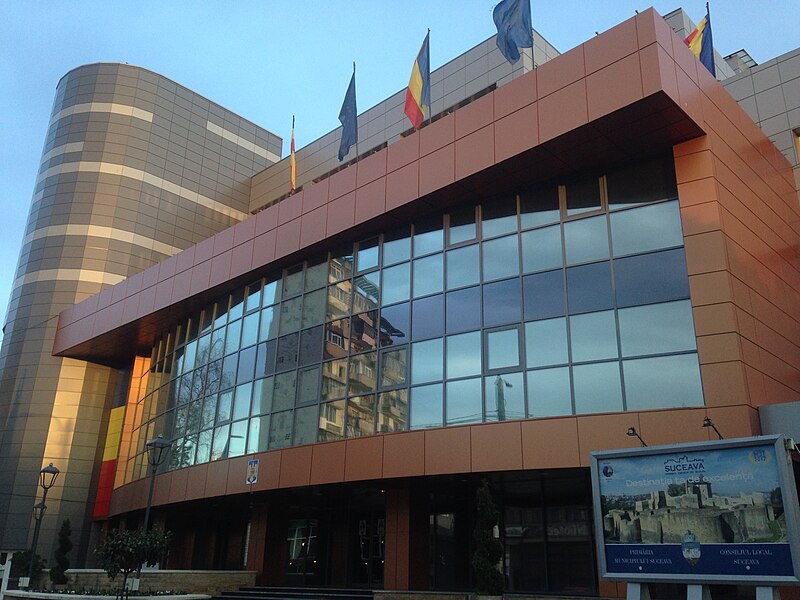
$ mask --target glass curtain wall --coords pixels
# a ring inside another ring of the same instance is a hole
[[[529,418],[703,405],[703,400],[674,172],[671,157],[610,171],[542,185],[482,201],[341,247],[260,279],[216,301],[165,333],[153,349],[147,388],[139,404],[135,448],[160,433],[174,442],[168,469],[294,445],[414,429]],[[130,458],[125,481],[146,475],[146,460],[141,452]]]

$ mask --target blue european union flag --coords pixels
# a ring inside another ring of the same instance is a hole
[[[520,57],[519,48],[533,47],[533,40],[531,18],[530,0],[503,0],[494,8],[493,17],[497,30],[496,43],[504,57],[512,64],[518,61]]]
[[[339,116],[339,119],[342,124],[343,128],[338,155],[339,161],[342,161],[349,151],[351,146],[356,143],[358,138],[357,123],[356,90],[355,92],[355,69],[350,81]]]

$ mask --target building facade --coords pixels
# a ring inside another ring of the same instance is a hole
[[[288,197],[288,160],[268,167],[248,178],[247,210],[256,213],[60,312],[53,355],[80,364],[101,364],[121,381],[115,396],[106,394],[105,410],[118,405],[100,447],[109,466],[91,511],[104,528],[140,524],[148,490],[146,441],[162,434],[172,445],[155,483],[155,521],[174,535],[169,568],[255,569],[262,583],[432,590],[467,590],[473,585],[470,563],[476,489],[488,480],[499,506],[507,591],[621,596],[623,587],[597,580],[588,465],[590,451],[639,444],[625,432],[633,425],[650,445],[710,439],[702,419],[710,417],[727,438],[760,434],[759,407],[795,401],[799,390],[798,199],[792,165],[728,92],[694,58],[673,30],[683,13],[662,18],[650,9],[560,56],[544,40],[513,69],[489,40],[433,73],[433,119],[418,131],[406,131],[399,93],[359,117],[367,151],[341,165],[334,159],[340,129],[298,152],[299,192]],[[246,481],[253,459],[259,460],[257,481]]]
[[[0,360],[0,450],[0,549],[29,548],[39,469],[52,461],[61,471],[59,484],[48,497],[48,510],[42,525],[41,547],[48,559],[61,521],[70,518],[77,557],[85,557],[89,544],[92,506],[99,479],[110,406],[114,397],[125,397],[128,374],[103,366],[51,356],[58,315],[64,309],[248,217],[251,176],[280,158],[281,139],[166,78],[141,68],[116,64],[94,64],[71,70],[58,84],[6,318]]]

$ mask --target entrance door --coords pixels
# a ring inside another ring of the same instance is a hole
[[[354,513],[351,525],[351,567],[352,585],[372,589],[383,589],[383,583],[385,536],[385,510],[365,510]]]
[[[322,580],[324,572],[321,556],[325,549],[320,549],[320,523],[318,518],[306,518],[289,520],[287,539],[288,559],[287,584],[300,586],[319,584]]]

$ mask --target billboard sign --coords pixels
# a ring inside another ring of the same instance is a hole
[[[674,580],[689,583],[728,583],[775,584],[800,583],[797,496],[790,458],[783,435],[749,438],[590,453],[595,515],[601,577],[608,579],[634,581]]]

